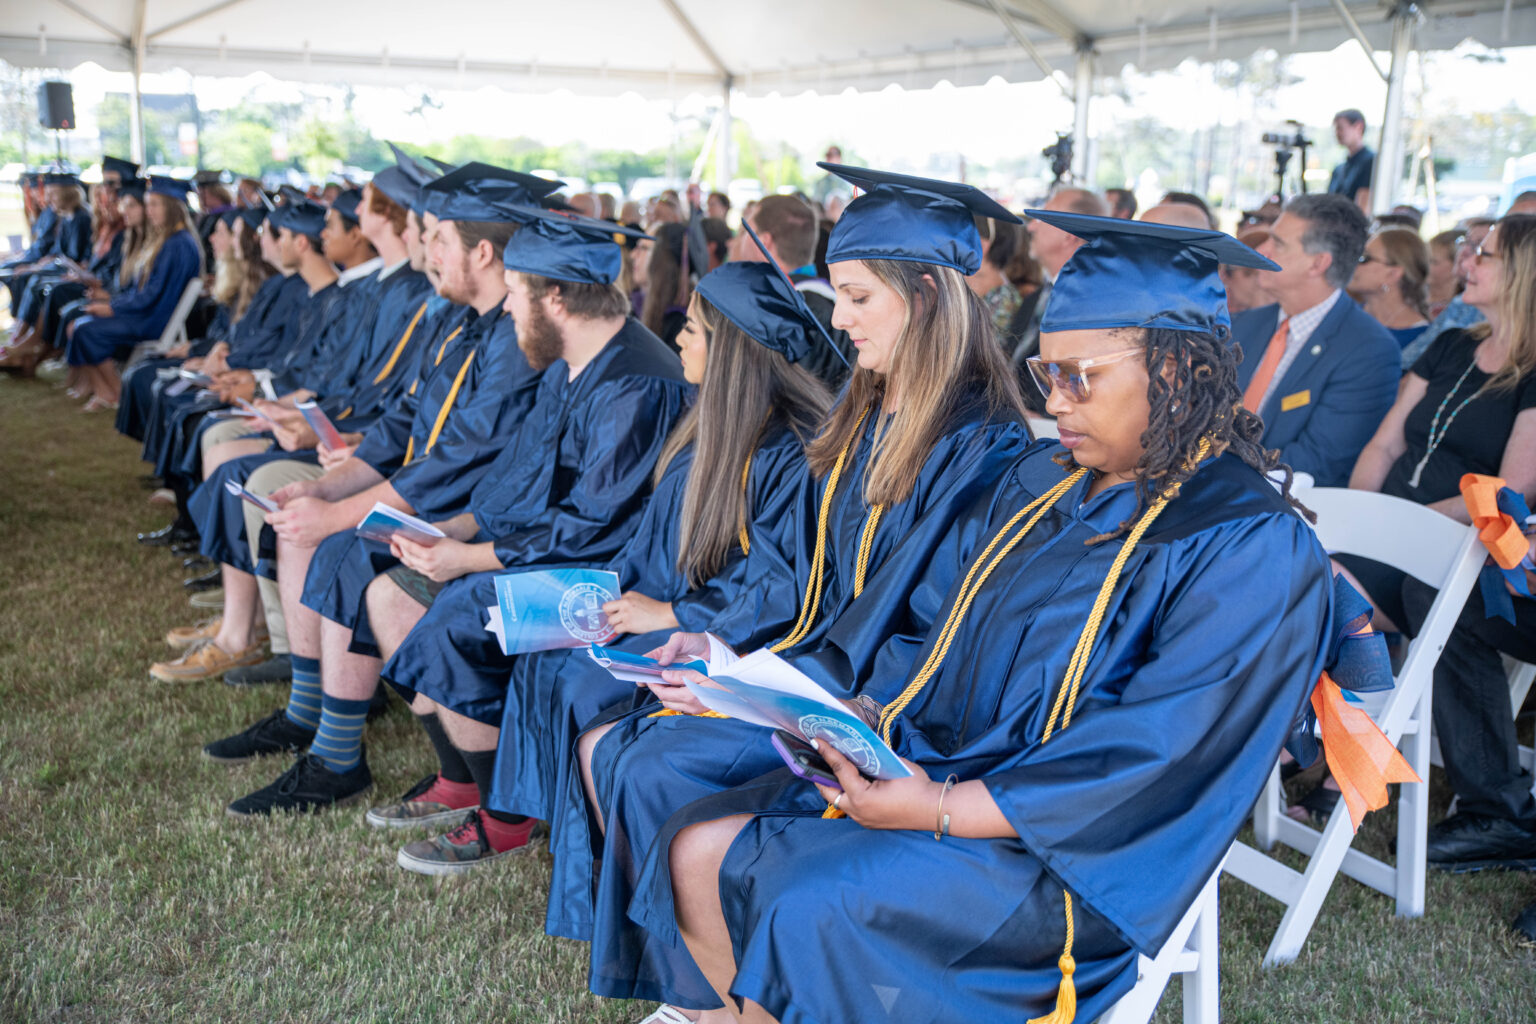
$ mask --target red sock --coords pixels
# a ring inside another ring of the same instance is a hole
[[[492,850],[499,853],[526,845],[537,819],[528,818],[518,823],[502,822],[481,810],[479,817]]]
[[[439,775],[430,788],[422,797],[445,805],[452,809],[465,809],[479,805],[480,800],[478,787],[472,782],[454,782]]]

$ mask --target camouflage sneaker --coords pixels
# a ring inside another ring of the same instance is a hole
[[[526,847],[537,820],[529,819],[519,825],[506,827],[515,833],[504,849],[495,849],[488,838],[481,812],[475,811],[467,815],[460,826],[444,835],[411,843],[400,849],[396,863],[406,870],[429,875],[444,875],[464,873],[482,864],[501,858]]]
[[[478,789],[473,783],[456,784],[442,779],[441,775],[433,774],[422,779],[396,802],[370,809],[366,816],[367,824],[379,828],[401,828],[445,824],[461,820],[466,812],[479,810]]]

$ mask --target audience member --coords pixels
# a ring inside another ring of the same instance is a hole
[[[689,231],[685,224],[664,222],[653,230],[654,240],[645,274],[645,295],[640,320],[653,333],[669,344],[673,344],[686,318],[686,312],[692,289],[691,272],[685,265]]]
[[[1376,232],[1368,240],[1347,288],[1349,295],[1390,332],[1401,348],[1406,347],[1424,331],[1429,321],[1426,284],[1429,271],[1428,248],[1415,232],[1407,228],[1389,227]]]
[[[975,219],[978,234],[981,240],[982,257],[980,268],[967,278],[967,285],[982,301],[989,311],[994,329],[1005,350],[1011,350],[1010,340],[1006,333],[1024,300],[1020,290],[1003,274],[1003,268],[1012,257],[1016,242],[1012,227],[978,215]]]
[[[1166,200],[1142,212],[1139,219],[1144,222],[1168,226],[1176,226],[1199,230],[1210,230],[1211,226],[1207,215],[1194,205],[1182,202]]]
[[[1216,229],[1218,225],[1217,218],[1207,202],[1202,198],[1194,193],[1174,191],[1170,191],[1163,196],[1159,205],[1175,204],[1196,208],[1203,218],[1204,222],[1201,226],[1210,229]]]
[[[1459,233],[1454,229],[1439,233],[1429,240],[1429,267],[1426,282],[1426,288],[1429,317],[1432,321],[1441,314],[1460,290],[1460,283],[1456,270],[1456,258]]]
[[[1510,207],[1505,213],[1506,216],[1513,214],[1536,214],[1536,190],[1529,190],[1521,193],[1515,198]]]
[[[1328,190],[1329,194],[1339,195],[1353,203],[1364,213],[1369,214],[1371,210],[1371,193],[1375,159],[1373,151],[1365,145],[1366,122],[1363,114],[1358,109],[1350,108],[1338,112],[1333,119],[1335,138],[1346,150],[1348,155],[1345,161],[1334,169],[1331,175]]]
[[[1482,321],[1482,315],[1476,308],[1464,302],[1460,293],[1464,286],[1475,254],[1493,223],[1489,218],[1472,218],[1465,222],[1458,237],[1454,269],[1457,285],[1457,294],[1418,337],[1403,349],[1403,368],[1408,370],[1437,338],[1447,330],[1471,326]]]
[[[1400,374],[1400,349],[1392,335],[1344,293],[1366,244],[1369,221],[1360,209],[1340,196],[1327,194],[1300,196],[1289,203],[1259,250],[1281,267],[1263,276],[1262,287],[1277,302],[1237,315],[1231,332],[1243,355],[1238,377],[1246,407],[1259,415],[1265,425],[1264,446],[1281,450],[1281,458],[1296,471],[1311,474],[1318,486],[1343,486],[1359,453],[1392,404]]]
[[[705,212],[707,217],[722,221],[726,220],[731,209],[731,202],[728,196],[721,192],[715,191],[708,194],[705,204]]]
[[[1011,323],[1006,335],[1015,339],[1012,350],[1006,354],[1021,376],[1024,401],[1031,410],[1043,411],[1045,400],[1032,380],[1023,381],[1025,361],[1038,351],[1040,326],[1056,276],[1082,243],[1081,239],[1044,221],[1031,218],[1027,223],[1031,254],[1041,270],[1043,282],[1031,301],[1026,300],[1016,313],[1017,325]],[[1106,216],[1107,209],[1102,199],[1091,191],[1070,187],[1057,190],[1043,206],[1046,211]]]
[[[1258,268],[1223,264],[1217,269],[1226,291],[1229,313],[1233,316],[1259,306],[1268,304],[1271,300],[1263,290],[1263,276],[1266,272]],[[1248,227],[1236,236],[1241,243],[1257,251],[1269,237],[1269,229]]]
[[[1138,206],[1136,197],[1133,191],[1123,188],[1111,188],[1105,190],[1104,197],[1110,208],[1110,215],[1119,219],[1134,219],[1136,215]]]

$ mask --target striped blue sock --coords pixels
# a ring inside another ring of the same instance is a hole
[[[292,685],[286,717],[295,724],[311,730],[317,729],[320,721],[322,691],[319,659],[291,655]]]
[[[311,745],[310,752],[321,759],[331,771],[339,773],[350,771],[358,765],[361,759],[362,736],[370,700],[348,700],[323,693],[319,728]]]

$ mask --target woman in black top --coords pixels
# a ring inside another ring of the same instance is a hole
[[[1423,504],[1461,522],[1470,522],[1458,485],[1464,473],[1495,475],[1529,498],[1536,495],[1536,216],[1510,216],[1498,221],[1481,246],[1471,268],[1463,299],[1484,314],[1485,323],[1445,333],[1412,365],[1394,405],[1358,459],[1350,479],[1350,488],[1379,491]],[[1395,632],[1404,621],[1400,592],[1403,574],[1359,558],[1338,558],[1379,610],[1377,627]]]

